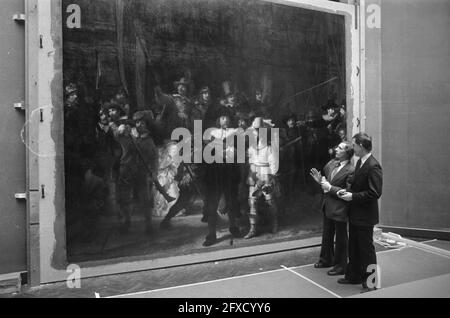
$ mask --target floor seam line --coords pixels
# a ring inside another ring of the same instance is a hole
[[[303,275],[283,265],[281,265],[282,268],[307,281],[318,287],[323,290],[336,297],[337,298],[344,298],[323,286],[317,283]]]

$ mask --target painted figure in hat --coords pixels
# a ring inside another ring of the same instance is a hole
[[[192,120],[191,115],[193,104],[192,100],[188,96],[188,89],[191,84],[191,82],[184,77],[177,81],[173,83],[177,91],[177,93],[171,95],[165,94],[161,91],[159,86],[155,88],[156,98],[157,102],[162,105],[166,107],[173,108],[176,113],[176,122],[170,126],[174,128],[183,127],[193,131],[193,124]],[[170,130],[169,134],[172,132]]]
[[[217,117],[224,116],[225,116],[229,117],[230,121],[230,127],[237,127],[237,113],[241,111],[241,108],[238,102],[236,94],[232,92],[228,92],[230,93],[227,93],[224,99],[222,104],[218,107],[216,114]]]
[[[237,123],[237,127],[245,131],[249,127],[250,115],[244,112],[237,112],[236,115]]]
[[[297,118],[295,114],[291,114],[283,119],[284,125],[285,125],[281,131],[282,139],[281,137],[280,160],[280,183],[282,188],[283,198],[279,213],[284,216],[286,207],[290,206],[291,200],[295,199],[294,191],[298,188],[297,184],[304,188],[305,183],[303,149],[303,139],[300,128],[297,124]]]
[[[119,146],[115,153],[115,162],[113,168],[114,177],[116,185],[116,197],[119,208],[120,215],[124,220],[121,230],[123,233],[127,233],[131,224],[131,220],[133,192],[133,179],[137,171],[137,155],[135,149],[132,144],[131,136],[132,128],[131,122],[125,114],[125,112],[119,104],[115,103],[111,103],[108,108],[108,112],[110,119],[110,128],[115,140],[119,145]]]
[[[75,145],[80,139],[76,137],[81,133],[80,128],[80,113],[79,108],[78,87],[73,83],[69,83],[65,88],[64,114],[65,136],[65,142],[66,148],[71,149],[72,144]]]
[[[131,109],[127,93],[125,89],[124,88],[120,88],[122,89],[119,89],[115,96],[113,101],[120,105],[124,111],[124,112],[126,116],[130,116]]]
[[[249,191],[246,179],[246,176],[248,176],[249,170],[249,166],[248,161],[244,163],[238,163],[239,174],[240,178],[238,188],[238,198],[242,215],[247,215],[249,211],[248,200],[248,191]],[[244,112],[238,112],[236,116],[237,118],[237,124],[238,130],[245,132],[249,127],[253,120],[254,119]],[[248,142],[246,142],[246,155],[247,157]]]
[[[81,163],[81,157],[80,153],[82,136],[81,131],[81,119],[82,119],[79,105],[78,92],[77,86],[72,83],[65,86],[64,115],[64,127],[65,131],[64,136],[64,140],[65,154],[64,158],[65,164],[65,170],[67,174],[73,177],[68,180],[66,184],[66,191],[68,203],[68,206],[78,206],[82,187],[82,177],[79,172]]]
[[[70,107],[75,104],[78,100],[78,89],[76,85],[77,84],[71,83],[65,87],[66,103],[67,106]]]
[[[94,158],[95,171],[97,175],[103,179],[108,188],[109,195],[106,202],[106,210],[114,209],[114,202],[115,184],[113,176],[113,166],[116,158],[120,157],[120,146],[114,139],[110,125],[109,126],[110,120],[108,114],[109,102],[102,104],[98,112],[98,121],[95,127],[95,142],[96,148]]]
[[[271,118],[271,112],[270,108],[268,104],[264,99],[263,97],[264,97],[262,90],[258,89],[255,92],[254,99],[251,103],[251,112],[253,112],[259,114],[263,117],[267,118]]]
[[[99,175],[104,178],[105,182],[109,182],[112,177],[112,165],[114,158],[113,154],[115,149],[118,145],[114,140],[114,139],[110,125],[110,120],[108,114],[109,103],[104,103],[100,108],[98,112],[98,116],[99,120],[96,125],[95,130],[95,136],[96,146],[95,157],[96,167],[100,168]]]
[[[152,123],[152,114],[148,111],[140,111],[133,114],[133,119],[135,122],[135,133],[132,134],[135,141],[134,145],[139,152],[141,157],[137,161],[137,172],[133,179],[133,187],[136,192],[137,206],[145,218],[145,229],[147,234],[152,234],[152,227],[151,223],[154,205],[154,197],[151,192],[153,187],[153,183],[150,178],[147,168],[149,168],[153,176],[157,175],[158,153],[150,131]]]
[[[217,242],[216,230],[218,217],[217,212],[222,195],[224,197],[226,206],[225,210],[228,215],[229,223],[229,230],[233,237],[240,237],[240,231],[237,223],[237,219],[240,214],[240,209],[238,200],[239,168],[235,160],[235,149],[227,144],[227,140],[233,137],[240,132],[240,129],[230,128],[230,119],[227,115],[223,114],[218,118],[217,124],[220,127],[212,131],[211,136],[206,136],[206,144],[216,143],[218,149],[223,149],[220,153],[215,155],[216,161],[211,164],[205,164],[204,182],[205,186],[205,205],[204,209],[208,225],[208,233],[202,246],[211,246]],[[232,159],[233,163],[227,163],[226,158]]]
[[[64,114],[66,137],[66,142],[69,146],[72,142],[75,143],[80,142],[80,138],[77,138],[82,134],[81,127],[81,121],[82,119],[80,107],[80,102],[77,85],[73,83],[69,83],[65,88]]]
[[[199,120],[206,121],[206,117],[208,113],[208,111],[211,112],[210,108],[212,107],[212,101],[210,88],[207,86],[205,86],[201,88],[201,89],[198,96],[195,101],[193,106],[191,116],[193,121],[194,120]],[[207,123],[205,127],[208,127]]]

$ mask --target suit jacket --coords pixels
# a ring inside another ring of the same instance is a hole
[[[362,226],[375,226],[379,221],[379,215],[378,200],[382,194],[382,167],[372,154],[360,168],[356,167],[353,177],[349,181],[348,189],[353,194],[353,198],[350,203],[349,218],[349,222],[352,224]]]
[[[333,220],[342,222],[346,222],[348,219],[348,212],[349,206],[348,202],[342,200],[338,198],[337,193],[339,190],[346,189],[347,184],[349,179],[352,175],[354,171],[354,168],[350,161],[331,179],[331,175],[336,166],[337,161],[333,159],[324,167],[323,171],[325,176],[330,183],[331,187],[330,192],[323,194],[322,205],[322,209],[327,217]]]

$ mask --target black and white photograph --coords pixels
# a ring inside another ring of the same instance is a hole
[[[447,158],[450,145],[445,133],[450,114],[450,43],[448,39],[450,3],[444,0],[90,0],[2,0],[0,64],[1,127],[0,234],[0,298],[169,298],[181,300],[167,309],[174,313],[266,313],[278,311],[276,299],[323,298],[450,298],[450,225]],[[231,299],[219,303],[208,299]]]

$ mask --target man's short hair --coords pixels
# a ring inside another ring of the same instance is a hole
[[[362,147],[367,151],[369,152],[372,151],[372,139],[367,133],[361,132],[357,134],[352,138],[355,140],[355,143]]]
[[[347,141],[345,141],[341,143],[345,144],[345,148],[347,159],[350,160],[354,155],[354,149],[352,143]]]

